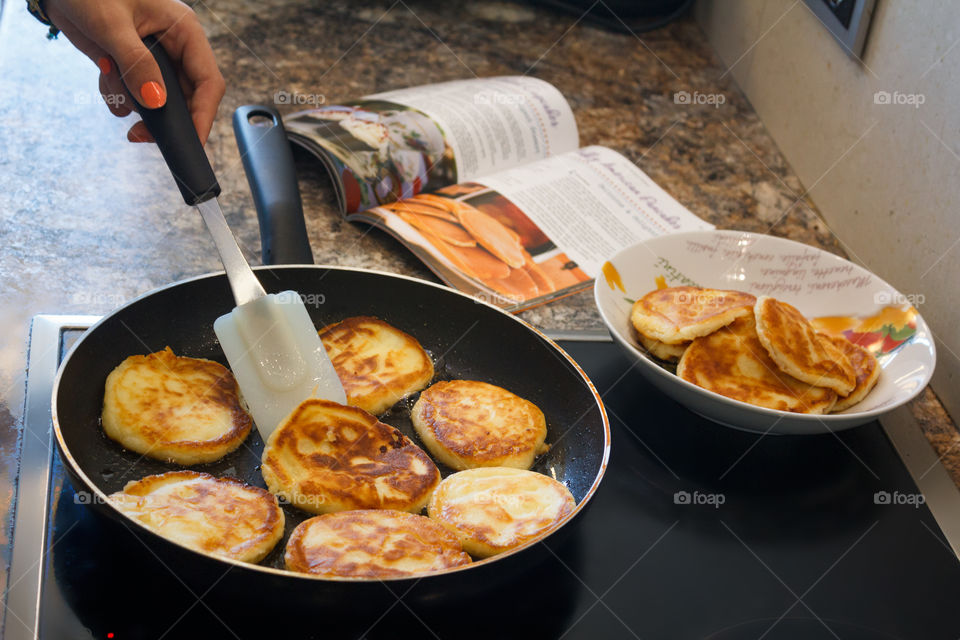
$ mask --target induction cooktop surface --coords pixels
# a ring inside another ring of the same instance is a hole
[[[960,638],[960,567],[949,537],[945,535],[890,437],[903,448],[905,439],[876,423],[841,433],[799,437],[749,434],[712,424],[661,395],[640,376],[612,342],[592,334],[568,335],[560,344],[582,365],[604,398],[612,429],[612,456],[600,490],[567,535],[548,538],[543,561],[509,581],[480,590],[467,601],[450,598],[429,602],[416,598],[418,585],[393,596],[393,605],[375,610],[291,612],[270,601],[270,594],[197,592],[139,541],[107,528],[76,495],[50,442],[49,389],[57,361],[91,318],[37,317],[32,336],[23,462],[5,626],[5,638],[340,638],[483,638],[495,637],[693,639],[952,639]],[[939,512],[960,511],[960,496],[952,486],[938,495]]]

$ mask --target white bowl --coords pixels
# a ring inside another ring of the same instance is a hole
[[[711,392],[679,378],[648,355],[635,338],[629,317],[633,301],[657,287],[656,277],[663,277],[668,286],[690,285],[746,291],[755,295],[769,295],[793,305],[809,318],[825,316],[871,316],[888,306],[908,303],[908,299],[877,276],[848,261],[814,247],[776,237],[745,232],[712,230],[673,234],[650,239],[617,253],[604,268],[604,275],[597,278],[594,290],[596,303],[612,336],[638,364],[637,369],[655,386],[691,410],[715,422],[739,429],[764,433],[807,434],[837,431],[866,423],[914,398],[929,382],[935,366],[935,346],[925,321],[917,313],[915,333],[899,346],[877,356],[883,371],[876,386],[862,402],[838,414],[806,415],[758,407]]]

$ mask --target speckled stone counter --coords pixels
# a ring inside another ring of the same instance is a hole
[[[843,246],[819,218],[800,183],[693,21],[683,20],[640,37],[612,33],[543,9],[503,3],[408,2],[395,4],[348,0],[303,3],[280,0],[211,0],[197,6],[229,86],[207,148],[224,191],[220,203],[248,259],[260,262],[256,218],[231,128],[230,117],[237,105],[271,101],[277,91],[324,96],[328,103],[410,85],[477,76],[530,73],[554,84],[570,100],[580,128],[581,144],[603,144],[623,153],[693,212],[716,225],[789,237],[843,255]],[[64,41],[49,42],[18,0],[5,2],[0,32],[0,329],[0,548],[5,548],[17,467],[18,427],[22,410],[26,343],[30,317],[41,312],[102,314],[146,290],[221,267],[200,218],[183,204],[155,147],[126,143],[125,132],[136,118],[114,119],[100,101],[96,67]],[[385,233],[341,220],[327,177],[318,164],[301,154],[296,161],[315,262],[375,268],[435,279],[411,254]],[[956,480],[960,481],[960,435],[929,389],[913,405],[913,412]],[[595,329],[603,327],[588,291],[521,314],[527,321],[546,329]],[[673,97],[679,90],[724,96],[721,104],[677,104]]]

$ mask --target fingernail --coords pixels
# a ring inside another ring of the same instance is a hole
[[[147,108],[154,109],[158,108],[164,105],[166,96],[163,88],[156,81],[149,81],[141,85],[140,92],[143,103]]]
[[[102,74],[105,75],[109,74],[112,70],[112,64],[110,59],[104,56],[98,59],[97,64]]]

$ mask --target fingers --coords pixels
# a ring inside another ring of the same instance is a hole
[[[179,65],[182,77],[185,82],[181,82],[196,129],[201,142],[205,143],[210,131],[220,102],[225,92],[225,82],[217,66],[215,56],[196,15],[189,8],[182,6],[182,12],[173,12],[171,22],[162,37],[163,45],[172,59]]]
[[[166,90],[159,68],[152,55],[137,33],[132,23],[123,23],[115,28],[108,30],[101,42],[104,48],[116,64],[119,72],[119,79],[127,89],[130,95],[140,104],[150,109],[157,109],[166,103]]]
[[[122,83],[116,67],[108,56],[103,56],[97,62],[101,72],[99,83],[101,96],[113,115],[120,117],[124,117],[130,114],[133,109],[132,100]]]
[[[127,139],[131,142],[139,143],[148,142],[154,142],[153,138],[142,121],[139,121],[133,125],[127,134]]]

